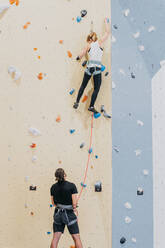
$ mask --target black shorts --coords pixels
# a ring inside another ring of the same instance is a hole
[[[79,234],[79,228],[76,215],[75,214],[73,211],[74,210],[66,210],[66,212],[59,211],[59,213],[57,209],[56,208],[54,214],[54,218],[53,229],[54,233],[59,232],[64,233],[65,226],[67,225],[68,230],[71,235],[74,234]],[[68,224],[68,222],[69,220],[69,223],[74,222],[72,225]],[[67,214],[67,218],[66,216]]]

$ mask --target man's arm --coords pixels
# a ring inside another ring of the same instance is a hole
[[[105,29],[106,29],[105,33],[102,37],[100,41],[100,44],[104,43],[108,38],[110,34],[110,29],[109,25],[108,20],[106,17],[104,21],[105,23]]]
[[[78,216],[77,205],[77,194],[72,194],[72,203],[73,209],[76,215]]]
[[[51,201],[53,206],[55,206],[54,199],[52,195],[51,197]]]

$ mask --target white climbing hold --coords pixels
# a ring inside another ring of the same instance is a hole
[[[140,32],[138,30],[137,32],[133,34],[133,36],[136,40],[140,35]]]
[[[130,13],[130,9],[125,9],[123,12],[124,16],[127,17]]]
[[[139,149],[135,150],[135,152],[136,156],[140,156],[142,152],[140,149]]]
[[[136,243],[137,241],[135,237],[134,237],[131,239],[133,243]]]
[[[160,61],[160,65],[161,67],[165,66],[165,60],[161,60],[163,61]]]
[[[32,159],[32,161],[34,164],[37,160],[37,156],[33,156]]]
[[[149,171],[145,169],[143,171],[144,176],[148,176],[149,175]]]
[[[19,80],[21,78],[22,74],[18,69],[13,66],[9,66],[8,71],[8,72],[15,81]]]
[[[126,75],[125,71],[121,68],[119,69],[119,73],[123,75],[124,77]]]
[[[143,45],[139,45],[139,47],[138,47],[140,51],[144,51],[145,49]]]
[[[112,43],[115,43],[116,42],[116,38],[112,35],[111,39]]]
[[[130,217],[126,216],[125,219],[125,223],[128,224],[132,222],[132,219]]]
[[[115,89],[116,87],[116,85],[114,81],[112,81],[112,89]]]
[[[130,209],[132,209],[132,207],[131,203],[127,202],[124,204],[125,208]]]
[[[1,3],[0,8],[0,14],[4,14],[2,13],[10,7],[10,4],[4,4],[2,5]]]
[[[30,130],[29,131],[32,135],[37,136],[41,135],[41,132],[37,129],[32,127],[28,129]]]
[[[153,26],[151,26],[148,28],[148,32],[152,32],[156,30],[155,26],[151,25]]]
[[[143,126],[144,124],[141,120],[137,120],[137,124],[140,126]]]

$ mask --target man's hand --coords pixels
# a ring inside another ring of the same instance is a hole
[[[73,210],[76,216],[78,217],[78,211],[79,210],[75,209]]]

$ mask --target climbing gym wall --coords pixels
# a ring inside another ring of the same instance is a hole
[[[163,139],[164,121],[164,88],[163,84],[164,76],[164,57],[165,51],[164,40],[164,22],[165,8],[164,1],[160,0],[153,2],[146,0],[142,2],[138,1],[122,0],[114,0],[112,3],[112,108],[113,115],[112,134],[112,148],[113,194],[112,247],[127,247],[164,248],[164,235],[163,231],[165,226],[163,193],[164,187],[163,176],[164,178],[164,158],[163,151],[164,143]],[[152,172],[154,172],[154,199],[153,196],[153,185]],[[152,170],[152,155],[153,159],[154,170]]]
[[[0,50],[0,62],[1,102],[0,106],[1,120],[0,126],[1,136],[0,142],[1,150],[1,207],[0,216],[1,220],[0,231],[1,235],[0,242],[0,247],[11,248],[50,247],[52,235],[53,213],[55,209],[51,206],[50,195],[50,188],[54,182],[54,172],[59,167],[65,168],[69,181],[73,181],[77,186],[80,193],[82,188],[81,183],[85,183],[79,202],[79,222],[82,240],[84,247],[105,248],[111,248],[111,120],[103,115],[96,119],[87,111],[93,86],[91,81],[85,91],[85,97],[78,110],[72,108],[79,87],[82,80],[84,69],[81,65],[83,61],[77,63],[76,58],[78,54],[85,45],[86,37],[92,28],[99,36],[105,33],[104,17],[110,17],[110,1],[104,0],[100,1],[96,0],[85,1],[75,0],[45,1],[41,0],[15,1],[0,0],[0,39],[1,43]],[[103,104],[107,112],[111,114],[110,42],[109,38],[105,45],[103,64],[106,68],[103,74],[103,81],[96,105],[99,110]],[[67,248],[74,244],[66,229],[58,247]],[[91,133],[92,129],[92,141],[89,165],[86,171]],[[95,185],[98,181],[102,183],[102,192],[95,192]],[[87,10],[87,15],[81,19],[77,18],[83,9]],[[87,177],[85,182],[83,179],[87,170]]]

